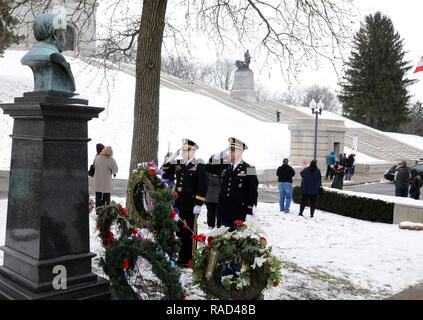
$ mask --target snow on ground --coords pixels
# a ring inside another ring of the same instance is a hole
[[[353,196],[374,199],[381,200],[389,203],[393,203],[402,204],[415,207],[419,207],[423,208],[423,200],[417,200],[410,198],[390,196],[386,195],[376,194],[361,192],[342,190],[331,188],[324,188],[329,192],[335,192]],[[389,183],[391,182],[386,182]]]
[[[170,144],[170,150],[174,151],[180,147],[182,138],[190,138],[200,146],[196,156],[205,159],[227,147],[227,137],[234,136],[242,139],[254,153],[245,152],[245,160],[259,168],[279,166],[281,158],[289,156],[290,148],[290,133],[286,124],[261,122],[240,112],[227,107],[208,97],[190,92],[179,91],[161,87],[160,104],[159,153],[159,162],[162,160]],[[135,78],[122,72],[110,71],[104,78],[103,70],[86,64],[78,59],[68,58],[74,74],[78,93],[89,100],[90,106],[105,107],[105,111],[100,114],[100,118],[89,121],[89,136],[92,140],[88,145],[90,164],[95,154],[95,144],[99,142],[112,146],[119,168],[118,178],[127,178],[128,173],[132,139],[134,90]],[[31,91],[33,87],[32,73],[28,67],[20,65],[20,59],[26,52],[7,50],[4,57],[0,59],[0,102],[12,102],[15,96],[20,96],[26,91]],[[12,120],[8,115],[0,115],[0,169],[8,169],[10,164],[10,156]]]
[[[382,132],[386,135],[392,138],[400,141],[416,148],[422,149],[423,151],[423,137],[415,135],[396,133],[386,132]]]
[[[322,114],[318,117],[321,119],[325,119],[338,120],[344,121],[347,128],[370,128],[362,124],[349,119],[343,117],[335,113],[329,111],[323,110]],[[303,113],[311,117],[311,113],[310,108],[306,107],[298,106],[293,106],[294,109]]]
[[[423,279],[423,232],[402,230],[396,225],[367,222],[317,210],[313,219],[309,218],[309,210],[305,210],[305,217],[298,217],[298,205],[292,204],[290,214],[279,213],[278,204],[259,203],[255,213],[254,224],[262,230],[275,255],[282,261],[282,271],[283,279],[279,288],[273,288],[265,292],[265,299],[379,299],[389,296],[417,283]],[[204,294],[199,288],[192,285],[192,270],[184,269],[182,273],[183,282],[189,293],[189,299],[205,299]],[[94,214],[90,215],[91,251],[101,255],[101,248],[95,228]],[[0,203],[0,245],[4,244],[7,201],[3,199]],[[199,232],[207,233],[206,222],[206,210],[204,206],[199,221]],[[94,264],[95,271],[101,275],[102,271]],[[124,199],[115,199],[115,201],[125,203]],[[0,251],[0,265],[4,257]]]

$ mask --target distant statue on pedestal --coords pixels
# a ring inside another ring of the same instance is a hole
[[[34,91],[58,91],[71,94],[75,91],[75,81],[69,64],[61,53],[65,47],[66,41],[65,33],[66,31],[66,24],[65,17],[52,13],[44,13],[35,18],[33,27],[35,37],[38,42],[34,46],[31,51],[24,56],[21,61],[22,65],[27,65],[32,69],[34,76]]]
[[[244,61],[236,60],[235,65],[237,68],[234,73],[234,79],[232,88],[231,92],[231,96],[237,99],[242,100],[249,103],[253,103],[257,102],[256,95],[254,89],[254,73],[249,67],[251,59],[250,53],[248,49],[244,55]]]
[[[238,70],[242,71],[243,70],[250,70],[249,68],[250,60],[251,62],[251,57],[249,53],[249,50],[247,50],[244,55],[244,61],[238,60],[235,62],[235,66],[236,66]]]

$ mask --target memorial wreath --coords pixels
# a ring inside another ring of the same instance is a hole
[[[281,278],[280,267],[280,263],[271,253],[271,247],[267,247],[267,241],[264,237],[259,235],[252,227],[240,221],[235,221],[236,227],[235,231],[230,231],[229,228],[223,227],[213,231],[201,240],[205,241],[206,245],[195,252],[193,259],[193,273],[194,283],[199,285],[204,292],[211,298],[217,298],[225,300],[243,300],[262,299],[264,290],[273,286],[278,286]]]
[[[113,294],[119,299],[145,299],[144,289],[141,284],[143,277],[140,270],[143,265],[149,264],[154,275],[161,281],[163,299],[183,299],[185,294],[180,281],[180,274],[175,263],[180,247],[180,240],[176,237],[178,215],[172,207],[172,203],[176,195],[161,177],[161,173],[153,162],[137,164],[137,169],[133,170],[128,189],[128,211],[120,205],[113,202],[96,209],[97,215],[97,228],[105,250],[104,257],[99,261],[104,271],[109,277]],[[157,287],[153,286],[153,291],[157,291]],[[116,230],[117,236],[111,231]]]

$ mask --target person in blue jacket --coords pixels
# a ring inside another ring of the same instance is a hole
[[[331,166],[335,164],[336,159],[334,151],[330,151],[327,156],[326,158],[326,162],[327,168],[325,176],[325,180],[328,180],[329,174],[332,181],[334,175],[331,169]]]

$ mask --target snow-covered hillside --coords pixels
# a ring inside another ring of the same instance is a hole
[[[227,138],[231,136],[237,137],[246,143],[251,151],[245,152],[245,161],[255,165],[260,168],[278,166],[283,157],[289,156],[290,144],[290,133],[286,124],[262,122],[225,106],[210,98],[194,93],[172,90],[162,86],[160,100],[159,160],[163,159],[169,145],[172,152],[180,147],[182,138],[191,138],[201,147],[196,156],[205,159],[227,147]],[[98,118],[89,122],[89,136],[92,140],[89,144],[89,161],[91,162],[95,154],[95,144],[99,142],[114,147],[114,156],[120,168],[118,177],[126,178],[128,174],[132,138],[134,89],[135,82],[133,77],[122,72],[111,71],[105,76],[102,69],[87,65],[78,59],[68,58],[74,74],[78,93],[89,100],[90,105],[107,108]],[[33,87],[32,73],[29,68],[20,64],[20,59],[26,52],[7,50],[4,58],[0,58],[0,102],[12,102],[15,96],[20,96],[26,91],[31,91]],[[11,140],[9,136],[12,130],[12,119],[5,115],[0,115],[0,169],[8,169],[10,164],[10,150]]]
[[[181,146],[181,138],[191,138],[201,147],[196,156],[205,160],[215,153],[227,147],[227,137],[234,136],[240,138],[250,147],[245,154],[245,160],[259,168],[277,167],[283,157],[288,157],[290,152],[290,132],[286,124],[259,121],[241,112],[237,111],[203,95],[161,87],[160,104],[159,149],[159,162],[162,160],[169,147],[172,152]],[[105,75],[103,69],[88,65],[78,59],[68,58],[74,74],[78,93],[89,100],[90,105],[106,108],[100,117],[89,122],[89,136],[92,140],[89,144],[89,163],[93,160],[95,153],[95,144],[99,142],[112,146],[119,168],[118,178],[126,178],[128,174],[132,139],[134,90],[135,82],[134,77],[123,72],[109,71]],[[0,103],[12,102],[14,97],[20,96],[27,91],[32,91],[33,86],[32,71],[27,67],[21,65],[20,60],[25,53],[24,51],[7,50],[3,58],[0,58]],[[0,169],[9,169],[10,161],[11,134],[13,122],[9,116],[0,114]],[[390,134],[389,136],[423,149],[423,137]],[[330,112],[324,112],[322,118],[336,119],[345,121],[345,125],[350,128],[359,128],[365,126]],[[356,158],[357,163],[379,163],[384,161],[359,153]],[[295,107],[295,109],[309,114],[310,110],[304,107]],[[344,152],[351,153],[349,149],[345,148]]]
[[[386,132],[383,134],[385,134],[394,139],[398,140],[411,146],[423,149],[423,137],[414,135],[397,133]]]

